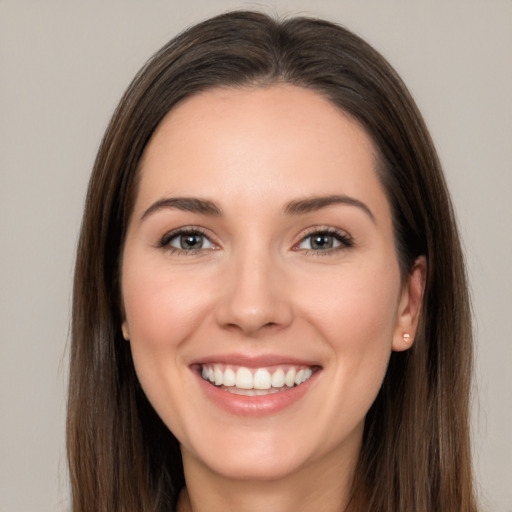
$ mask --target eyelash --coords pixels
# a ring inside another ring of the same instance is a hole
[[[346,233],[334,228],[321,228],[315,227],[303,235],[299,241],[293,248],[294,251],[304,251],[307,255],[322,256],[329,255],[350,248],[354,245],[353,239]],[[181,228],[165,234],[158,243],[158,247],[165,249],[173,254],[184,255],[194,255],[213,248],[186,249],[174,247],[170,245],[171,241],[177,238],[188,234],[195,235],[199,235],[209,242],[212,246],[217,246],[202,228],[192,226],[185,228]],[[315,235],[320,236],[324,235],[332,237],[340,244],[335,247],[328,248],[324,250],[316,249],[301,249],[299,246],[307,240]]]
[[[216,246],[216,245],[202,228],[192,226],[178,229],[165,234],[160,240],[157,246],[168,251],[172,254],[183,255],[192,255],[200,253],[206,250],[212,250],[210,249],[205,249],[201,248],[197,249],[190,249],[188,250],[171,246],[170,244],[172,240],[188,234],[193,235],[199,235],[209,242],[211,245]]]
[[[337,229],[328,227],[315,227],[303,235],[298,243],[294,246],[294,250],[299,251],[303,250],[306,254],[316,256],[325,256],[345,250],[352,247],[354,244],[352,237],[346,233]],[[340,244],[336,247],[334,247],[323,250],[307,249],[300,249],[299,245],[308,239],[316,236],[326,235],[334,238]]]

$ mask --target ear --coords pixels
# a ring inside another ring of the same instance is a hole
[[[417,329],[422,303],[425,286],[427,267],[426,257],[420,256],[416,260],[403,286],[398,306],[396,322],[393,336],[392,351],[401,351],[406,350],[411,347],[414,341]]]
[[[126,319],[125,319],[122,324],[122,330],[123,338],[127,341],[129,341],[130,337],[129,334],[129,330],[128,325]]]

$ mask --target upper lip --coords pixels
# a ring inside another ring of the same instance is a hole
[[[315,366],[321,366],[318,361],[298,358],[294,356],[290,356],[273,354],[249,356],[242,354],[230,353],[232,354],[216,354],[194,359],[189,366],[197,365],[214,364],[216,363],[251,368],[257,368],[273,366],[285,365],[306,366],[310,367]]]

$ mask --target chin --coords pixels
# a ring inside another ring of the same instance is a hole
[[[218,475],[224,479],[244,481],[279,481],[301,471],[306,464],[306,460],[297,453],[292,453],[267,445],[263,451],[255,447],[251,449],[239,450],[230,448],[223,451],[219,454],[213,454],[209,453],[202,456],[189,453],[182,448],[183,456],[189,459],[196,458],[195,462],[204,466],[208,471]]]

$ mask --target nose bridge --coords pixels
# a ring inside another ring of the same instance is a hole
[[[218,306],[218,320],[223,326],[236,327],[248,335],[253,335],[264,327],[284,327],[291,321],[292,309],[279,263],[279,259],[266,244],[261,244],[253,241],[235,249],[230,260],[221,301]]]

